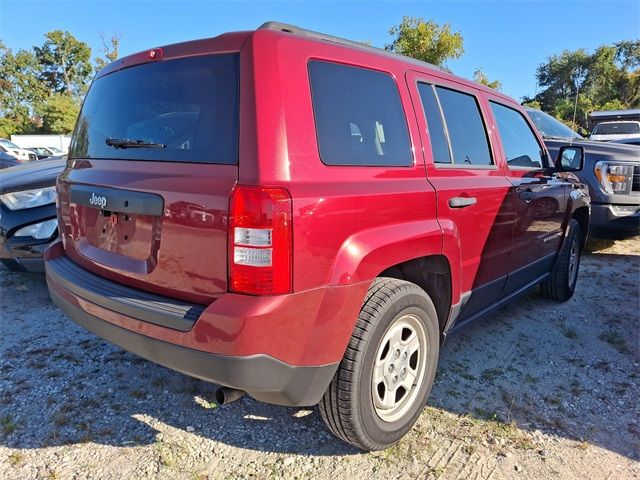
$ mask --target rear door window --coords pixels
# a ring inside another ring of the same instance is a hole
[[[544,164],[544,151],[538,142],[534,133],[522,114],[515,110],[506,106],[491,101],[490,105],[497,124],[506,158],[507,164],[511,167],[542,168]]]
[[[373,70],[318,60],[309,62],[309,72],[318,144],[321,161],[328,165],[408,166],[414,164],[406,119],[396,83],[391,75]]]
[[[485,128],[478,104],[474,96],[459,91],[437,86],[436,91],[444,117],[453,155],[454,164],[462,166],[489,166],[493,164]]]
[[[71,158],[147,160],[162,161],[234,164],[238,162],[239,90],[238,54],[219,54],[153,62],[122,69],[99,78],[92,84],[79,117],[69,154]],[[108,139],[129,140],[157,144],[155,148],[118,148],[108,145]]]

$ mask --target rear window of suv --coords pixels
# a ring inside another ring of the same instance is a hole
[[[99,78],[92,85],[84,103],[74,134],[69,154],[70,158],[115,159],[234,164],[238,161],[239,101],[238,54],[219,54],[153,62],[126,68]],[[107,144],[114,139],[139,141],[163,146],[154,148],[118,148]]]
[[[400,166],[408,166],[414,164],[406,119],[397,86],[392,76],[384,72],[318,60],[309,62],[309,72],[320,157],[323,163],[329,165]]]

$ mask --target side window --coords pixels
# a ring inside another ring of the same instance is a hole
[[[433,86],[419,82],[418,88],[426,118],[428,130],[432,151],[432,155],[434,163],[440,163],[451,164],[451,158],[441,111],[434,91]]]
[[[490,102],[491,108],[494,115],[501,138],[503,147],[506,155],[506,159],[509,166],[536,168],[542,168],[544,163],[543,156],[543,151],[529,125],[521,113],[513,109],[494,102]]]
[[[312,98],[320,156],[323,163],[330,165],[407,166],[414,164],[406,119],[395,80],[388,74],[372,70],[323,61],[310,61],[309,68]]]
[[[445,120],[455,164],[463,165],[486,166],[493,165],[486,132],[478,104],[474,96],[442,87],[436,87],[437,94],[441,105]]]

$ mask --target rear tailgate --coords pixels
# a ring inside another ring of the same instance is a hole
[[[226,290],[227,264],[227,222],[229,195],[237,179],[237,167],[230,165],[191,165],[185,170],[184,165],[159,162],[151,168],[148,162],[101,161],[93,162],[82,162],[86,168],[68,170],[58,182],[61,221],[66,254],[79,265],[88,270],[120,283],[162,295],[200,303],[207,303]],[[114,197],[133,205],[139,193],[153,194],[162,200],[162,209],[159,215],[128,208],[109,207],[109,203]],[[89,203],[93,192],[108,199],[105,209]]]
[[[61,228],[65,250],[68,257],[86,270],[131,287],[192,302],[208,303],[227,290],[227,221],[229,196],[238,178],[239,88],[238,54],[224,53],[144,62],[100,76],[91,87],[78,120],[70,151],[70,163],[58,181]]]

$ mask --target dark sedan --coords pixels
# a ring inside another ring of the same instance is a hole
[[[56,199],[55,183],[57,176],[63,171],[66,162],[64,158],[23,164],[0,171],[0,259],[9,270],[40,272],[44,270],[43,254],[50,244],[56,241],[58,236],[58,228],[55,203]]]

